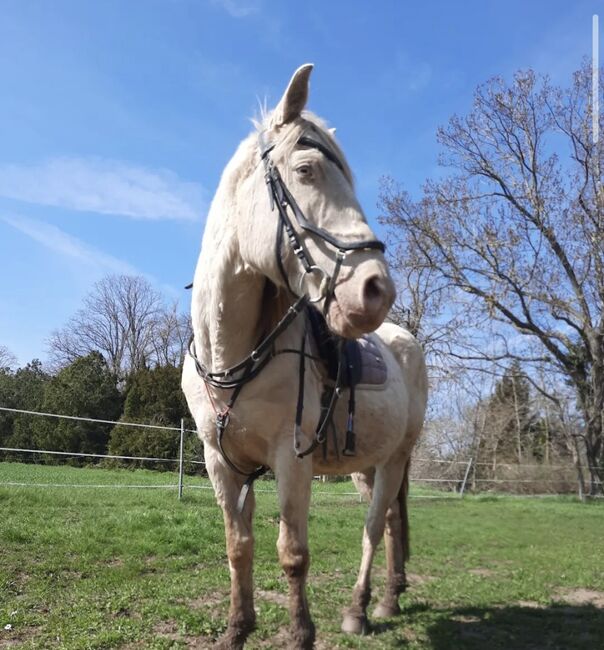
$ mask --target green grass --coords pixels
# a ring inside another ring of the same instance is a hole
[[[229,581],[221,516],[210,490],[187,488],[182,502],[177,502],[175,489],[113,489],[93,486],[138,485],[175,485],[174,473],[39,466],[0,462],[0,482],[75,483],[92,486],[87,488],[0,487],[0,647],[45,648],[182,648],[211,643],[226,626]],[[590,590],[604,599],[604,503],[581,504],[568,499],[543,500],[469,497],[463,500],[410,500],[413,556],[408,566],[413,585],[401,599],[403,614],[380,625],[366,638],[347,637],[339,632],[341,609],[348,604],[360,557],[360,540],[365,507],[359,504],[349,483],[316,484],[310,521],[311,565],[308,593],[321,647],[503,650],[549,648],[571,649],[604,647],[604,609],[589,603]],[[258,628],[249,639],[249,648],[288,647],[283,631],[289,621],[284,602],[286,587],[277,560],[278,509],[272,481],[258,482],[255,579]],[[384,557],[379,553],[374,574],[374,596],[382,592]],[[187,485],[208,486],[203,479],[187,477]],[[582,596],[585,602],[564,602]]]

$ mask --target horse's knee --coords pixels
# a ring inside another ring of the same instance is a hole
[[[307,573],[310,561],[308,549],[299,545],[292,546],[284,543],[278,542],[277,546],[280,563],[287,577],[291,579],[304,577]]]
[[[402,528],[402,523],[400,515],[401,514],[390,508],[386,515],[385,524],[385,530],[386,534],[392,537],[400,537]]]
[[[386,513],[385,519],[388,526],[395,526],[401,523],[400,509],[398,507],[389,507]]]
[[[243,536],[234,534],[227,535],[227,552],[230,565],[234,568],[237,569],[247,566],[253,561],[253,537],[248,535]]]

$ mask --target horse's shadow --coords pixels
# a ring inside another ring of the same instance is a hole
[[[604,647],[604,609],[589,605],[576,605],[556,604],[548,606],[524,606],[518,605],[508,606],[436,608],[426,604],[416,604],[406,607],[397,622],[389,621],[375,625],[371,631],[376,635],[396,628],[405,630],[395,645],[401,647],[416,646],[418,639],[413,637],[414,623],[426,630],[425,646],[434,650],[593,650]]]

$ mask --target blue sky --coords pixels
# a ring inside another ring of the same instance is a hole
[[[296,66],[314,62],[309,107],[333,125],[354,171],[361,203],[372,221],[382,175],[390,174],[416,195],[425,179],[437,173],[435,131],[453,114],[468,111],[475,86],[497,73],[508,78],[516,69],[530,66],[563,84],[591,51],[591,16],[603,12],[601,2],[535,1],[376,2],[328,0],[297,3],[263,0],[107,0],[92,2],[56,0],[2,0],[0,27],[0,255],[0,340],[24,363],[34,357],[45,358],[48,334],[65,323],[95,281],[110,273],[144,274],[169,300],[178,299],[186,311],[189,297],[182,288],[191,278],[198,253],[206,210],[225,163],[248,131],[260,99],[275,105]]]

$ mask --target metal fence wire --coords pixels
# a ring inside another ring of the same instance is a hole
[[[502,463],[498,466],[502,474],[498,477],[480,477],[480,467],[490,467],[490,463],[475,462],[473,458],[447,459],[412,457],[410,483],[419,490],[412,490],[410,497],[415,498],[462,498],[469,489],[477,493],[504,492],[511,496],[525,496],[542,497],[573,493],[577,487],[577,476],[568,476],[577,469],[572,465],[548,465],[528,464],[518,465]],[[5,447],[0,445],[0,452],[10,453],[31,454],[34,460],[40,456],[50,456],[131,461],[141,461],[174,464],[177,471],[177,482],[173,484],[129,484],[48,483],[9,481],[0,481],[0,486],[13,487],[36,487],[165,489],[177,490],[178,499],[182,498],[184,489],[212,489],[209,485],[185,485],[185,465],[197,466],[200,470],[206,465],[202,459],[185,458],[185,447],[186,435],[197,434],[195,430],[185,428],[183,418],[179,427],[91,418],[11,408],[0,406],[0,411],[36,416],[148,429],[169,431],[179,435],[179,449],[178,458],[73,452],[33,448]],[[358,496],[357,492],[328,492],[313,489],[312,496],[340,496],[345,497]],[[544,492],[535,494],[533,489],[528,493],[526,487],[540,485]],[[537,469],[538,477],[532,475],[528,477],[522,474]],[[256,492],[276,492],[257,486]],[[583,496],[583,486],[579,486],[578,495]],[[316,479],[325,481],[326,477],[316,475]]]

